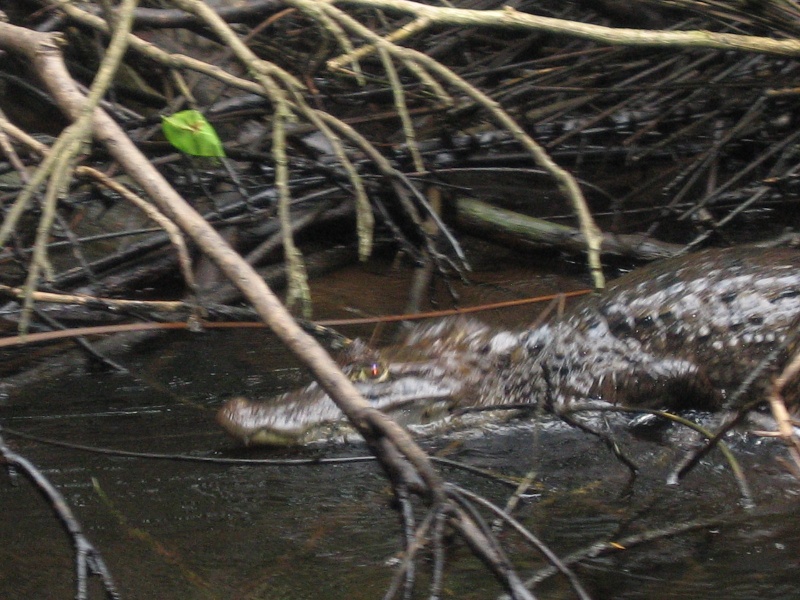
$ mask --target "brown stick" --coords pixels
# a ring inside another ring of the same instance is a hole
[[[320,345],[301,329],[256,271],[175,191],[106,112],[99,108],[93,112],[93,133],[96,140],[104,144],[109,152],[156,203],[165,215],[176,223],[241,291],[262,319],[307,368],[368,443],[387,474],[398,489],[414,489],[431,503],[451,507],[453,524],[468,544],[491,568],[512,598],[532,599],[533,595],[525,589],[510,564],[497,554],[469,517],[462,514],[448,499],[441,479],[427,456],[405,430],[362,398],[354,386]],[[0,47],[26,55],[37,73],[64,112],[73,119],[79,114],[85,100],[66,69],[58,47],[59,37],[0,23]]]
[[[441,480],[426,455],[414,442],[407,432],[363,399],[350,381],[338,368],[335,362],[316,341],[299,327],[278,299],[256,272],[169,184],[138,149],[114,120],[103,109],[96,109],[93,116],[93,134],[146,192],[166,215],[178,225],[241,291],[260,316],[291,351],[299,358],[366,440],[373,442],[384,437],[391,440],[401,455],[409,461],[427,486],[427,493],[436,499],[444,499]],[[58,104],[72,118],[77,118],[86,98],[76,86],[65,66],[59,48],[60,36],[36,32],[0,22],[0,46],[26,55]],[[404,466],[387,464],[392,458],[379,457],[389,473],[404,473]]]

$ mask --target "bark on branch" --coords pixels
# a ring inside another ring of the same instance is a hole
[[[241,291],[260,316],[283,342],[313,374],[319,383],[368,442],[386,471],[395,483],[417,490],[432,503],[448,503],[443,483],[427,456],[416,444],[406,431],[363,399],[354,386],[320,345],[300,328],[276,296],[252,267],[228,245],[216,230],[177,193],[132,142],[118,124],[103,110],[99,108],[93,111],[93,135],[122,166],[130,177],[140,185],[166,216],[175,222]],[[0,22],[0,48],[25,55],[60,107],[72,119],[78,118],[87,99],[77,87],[66,69],[59,48],[59,36],[36,32]],[[484,547],[484,538],[474,533],[478,530],[468,515],[462,515],[456,526],[471,547]],[[531,594],[521,586],[517,576],[505,576],[502,582],[513,598],[533,598]]]
[[[262,318],[278,336],[309,369],[367,440],[373,440],[385,436],[393,440],[403,456],[413,464],[434,496],[441,495],[441,481],[424,453],[416,445],[407,433],[361,397],[351,382],[338,368],[333,360],[316,341],[302,330],[252,266],[230,247],[208,222],[177,193],[138,149],[114,120],[103,109],[95,109],[93,117],[93,132],[96,140],[104,144],[110,153],[145,191],[164,213],[176,223],[242,292]],[[6,24],[0,24],[0,46],[23,54],[29,59],[55,99],[70,118],[78,117],[86,98],[78,89],[64,65],[59,48],[59,38],[55,35],[40,33]]]
[[[507,6],[500,10],[474,10],[442,6],[433,6],[405,0],[337,0],[332,3],[366,7],[409,14],[419,19],[425,19],[426,25],[454,25],[472,27],[501,27],[507,30],[539,31],[595,41],[600,43],[613,45],[657,47],[699,48],[756,52],[788,56],[800,55],[800,40],[794,39],[779,40],[765,37],[738,34],[720,33],[699,30],[689,31],[657,31],[609,27],[529,14]]]

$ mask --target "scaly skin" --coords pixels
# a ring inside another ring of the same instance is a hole
[[[348,352],[346,369],[365,398],[405,424],[456,426],[450,415],[459,409],[523,404],[548,410],[586,399],[635,407],[662,408],[719,408],[774,348],[784,342],[800,315],[800,252],[792,249],[741,249],[705,251],[661,262],[632,272],[613,283],[606,293],[577,304],[560,319],[526,331],[496,331],[476,321],[459,318],[418,326],[398,345],[374,351],[357,342]],[[351,431],[342,413],[315,383],[272,400],[255,402],[242,398],[231,399],[219,412],[218,421],[232,435],[247,444],[297,445],[320,439],[336,439]],[[764,396],[772,377],[786,359],[784,352],[753,383],[739,399],[739,404]],[[386,365],[373,376],[361,376],[365,366]],[[497,411],[480,414],[497,419]]]

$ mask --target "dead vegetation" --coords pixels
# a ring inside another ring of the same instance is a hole
[[[465,183],[469,178],[503,177],[504,169],[542,173],[552,184],[545,203],[531,201],[528,211],[538,218],[542,204],[554,205],[545,216],[565,219],[567,227],[547,243],[584,244],[596,287],[603,286],[599,255],[603,238],[590,207],[607,234],[640,234],[621,245],[633,254],[642,240],[664,239],[693,247],[713,239],[735,238],[742,229],[792,222],[787,208],[798,194],[797,96],[800,9],[792,2],[764,2],[741,8],[736,2],[640,2],[520,3],[512,9],[477,1],[446,7],[388,0],[266,0],[219,7],[196,0],[76,4],[55,0],[15,2],[0,30],[3,95],[0,136],[3,158],[2,291],[8,301],[3,313],[10,337],[82,324],[182,321],[199,328],[206,319],[242,317],[231,304],[241,296],[301,358],[364,435],[391,478],[405,516],[413,514],[412,491],[432,508],[409,541],[409,555],[393,592],[406,596],[413,587],[412,559],[419,547],[440,539],[445,522],[457,530],[515,598],[533,597],[487,529],[475,518],[471,495],[446,483],[404,431],[364,402],[320,347],[294,323],[255,267],[286,263],[288,304],[309,310],[306,262],[296,241],[308,232],[341,242],[342,222],[356,245],[346,256],[367,259],[375,243],[390,244],[443,278],[461,276],[468,268],[447,216],[461,197],[485,194]],[[199,109],[220,133],[227,157],[218,160],[180,155],[160,135],[161,118],[187,108]],[[565,566],[557,564],[581,597],[587,597]],[[222,274],[196,267],[209,259]],[[42,311],[45,303],[60,303],[58,311]],[[155,287],[146,302],[136,297]]]

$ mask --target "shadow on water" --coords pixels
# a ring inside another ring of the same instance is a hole
[[[401,547],[400,528],[386,480],[375,463],[301,466],[237,466],[105,456],[14,439],[14,448],[38,465],[62,492],[109,565],[124,598],[294,598],[378,598],[384,593]],[[665,476],[678,457],[671,445],[624,436],[623,444],[642,466],[642,476],[629,488],[627,472],[600,443],[566,427],[546,424],[463,434],[423,443],[433,453],[514,477],[535,469],[534,483],[515,514],[562,557],[598,542],[610,542],[697,519],[713,522],[698,529],[611,551],[581,562],[575,570],[594,598],[773,599],[798,597],[800,574],[800,486],[775,462],[781,446],[749,439],[734,443],[759,504],[752,512],[740,508],[734,478],[716,453],[677,487],[664,486]],[[217,429],[212,416],[223,399],[235,394],[266,396],[296,386],[307,378],[268,332],[225,332],[163,336],[123,358],[132,376],[81,372],[14,391],[0,411],[4,426],[67,442],[135,451],[250,458],[311,458],[367,454],[360,444],[287,450],[241,450]],[[0,486],[0,562],[0,598],[67,598],[73,596],[71,545],[43,501],[24,481],[11,484],[6,476]],[[372,273],[341,273],[319,284],[321,316],[347,316],[344,288],[360,300],[360,311],[399,312],[405,280],[376,268]],[[464,547],[450,544],[444,595],[463,599],[498,596],[499,587]],[[493,271],[491,284],[477,288],[483,302],[529,292],[531,285],[546,294],[564,283],[513,266],[506,272]],[[511,488],[478,476],[442,466],[447,478],[503,504]],[[503,538],[523,577],[546,565],[516,537]],[[562,577],[551,578],[536,589],[540,598],[575,598]],[[533,320],[531,310],[491,318],[518,324]],[[381,297],[368,293],[381,284]]]

